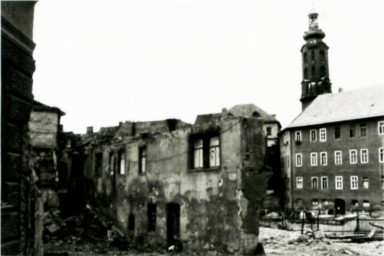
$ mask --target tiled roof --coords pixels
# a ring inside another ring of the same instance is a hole
[[[331,94],[324,94],[319,96],[300,114],[284,129],[304,126],[308,126],[321,124],[338,122],[352,120],[375,117],[384,116],[384,85],[377,85],[363,88],[351,91]]]

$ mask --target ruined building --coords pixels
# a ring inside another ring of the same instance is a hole
[[[383,197],[384,185],[384,85],[368,87],[353,91],[332,94],[329,79],[327,47],[321,40],[325,35],[318,27],[317,19],[318,13],[312,13],[308,15],[310,19],[309,31],[304,34],[304,39],[308,42],[302,47],[303,63],[303,76],[301,101],[303,105],[303,110],[298,117],[289,124],[280,134],[280,148],[282,173],[285,179],[286,191],[285,207],[298,210],[302,209],[320,211],[325,214],[342,214],[353,211],[369,211],[383,209],[384,205]]]
[[[96,134],[91,128],[83,137],[84,177],[84,187],[87,201],[100,210],[102,214],[113,220],[114,228],[127,235],[157,237],[162,241],[166,241],[168,246],[174,245],[189,250],[220,249],[232,253],[253,253],[258,243],[258,217],[271,172],[270,168],[265,166],[267,145],[264,129],[272,130],[270,136],[277,133],[281,126],[276,119],[253,105],[236,106],[229,111],[225,110],[221,113],[204,115],[199,115],[192,126],[176,119],[150,122],[125,122],[116,127],[103,128]]]

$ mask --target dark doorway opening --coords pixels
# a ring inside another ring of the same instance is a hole
[[[345,201],[342,199],[335,199],[335,213],[338,214],[345,214]]]
[[[134,231],[135,229],[135,218],[133,214],[130,214],[128,218],[128,230],[130,231]]]
[[[168,246],[169,246],[173,245],[178,246],[180,242],[180,208],[179,204],[175,203],[168,203],[167,206],[167,238]]]

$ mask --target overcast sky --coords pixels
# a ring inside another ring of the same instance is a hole
[[[276,114],[283,127],[289,124],[301,111],[300,95],[302,74],[300,48],[304,43],[303,34],[308,28],[308,14],[313,4],[319,15],[319,26],[327,34],[324,40],[329,46],[329,66],[333,92],[337,92],[339,87],[346,91],[384,83],[384,1],[301,1],[177,0],[173,1],[159,0],[40,0],[35,6],[34,40],[37,44],[34,54],[36,61],[33,90],[36,100],[62,109],[66,114],[63,118],[64,130],[84,133],[87,126],[94,126],[96,131],[102,126],[115,126],[121,121],[139,121],[178,118],[192,124],[198,114],[214,113],[238,104],[253,103],[271,114]]]

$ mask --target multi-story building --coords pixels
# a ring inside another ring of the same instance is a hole
[[[328,75],[327,52],[328,47],[320,40],[326,35],[317,27],[317,13],[311,13],[309,31],[303,36],[308,42],[302,47],[303,61],[302,113],[280,133],[280,146],[282,173],[285,179],[286,191],[285,207],[296,209],[314,209],[321,210],[326,213],[343,213],[354,210],[372,210],[383,206],[384,170],[384,86],[378,86],[368,87],[353,91],[332,94]]]

